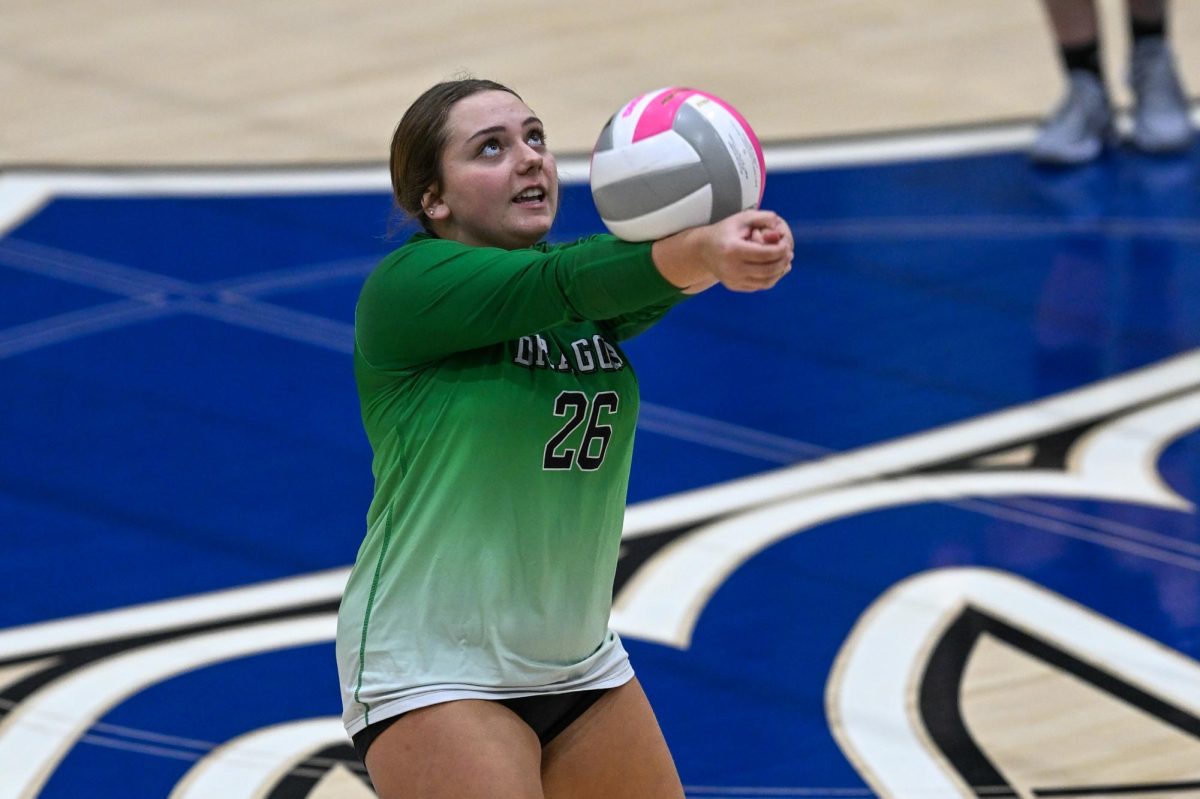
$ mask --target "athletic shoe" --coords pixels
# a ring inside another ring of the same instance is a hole
[[[1080,164],[1094,159],[1100,155],[1106,143],[1114,142],[1116,138],[1112,111],[1104,85],[1096,75],[1086,70],[1073,70],[1068,73],[1069,83],[1065,98],[1041,129],[1030,150],[1030,158],[1039,163],[1066,165]]]
[[[1189,116],[1189,104],[1179,81],[1170,47],[1161,37],[1151,37],[1135,42],[1131,59],[1129,81],[1135,97],[1133,141],[1138,148],[1150,152],[1170,152],[1186,149],[1193,137]]]

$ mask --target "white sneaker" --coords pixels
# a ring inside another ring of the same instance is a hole
[[[1192,130],[1189,115],[1189,104],[1179,81],[1170,47],[1161,37],[1143,39],[1135,43],[1131,58],[1129,82],[1135,98],[1133,142],[1138,148],[1149,152],[1162,153],[1186,149],[1191,142]]]
[[[1107,143],[1115,142],[1116,138],[1112,110],[1103,84],[1094,73],[1084,70],[1072,70],[1069,74],[1069,84],[1065,98],[1043,126],[1029,152],[1031,158],[1038,163],[1065,165],[1081,164],[1098,157]]]

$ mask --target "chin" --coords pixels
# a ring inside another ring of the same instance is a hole
[[[534,224],[522,226],[521,229],[513,231],[513,239],[527,242],[518,246],[520,247],[527,247],[532,246],[542,240],[549,232],[552,226],[553,218],[550,221],[534,225]]]

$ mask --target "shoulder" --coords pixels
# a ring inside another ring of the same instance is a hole
[[[378,269],[387,269],[397,264],[443,258],[453,254],[466,252],[476,248],[454,241],[442,239],[423,233],[418,233],[409,238],[405,243],[384,257],[380,263]]]
[[[398,283],[405,283],[442,263],[467,255],[476,248],[453,241],[441,239],[422,233],[413,236],[398,248],[385,255],[367,277],[363,289],[365,293],[383,290]]]

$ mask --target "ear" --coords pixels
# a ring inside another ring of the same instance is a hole
[[[423,213],[431,220],[443,220],[449,217],[450,210],[437,191],[436,186],[432,186],[423,194],[421,202]]]

